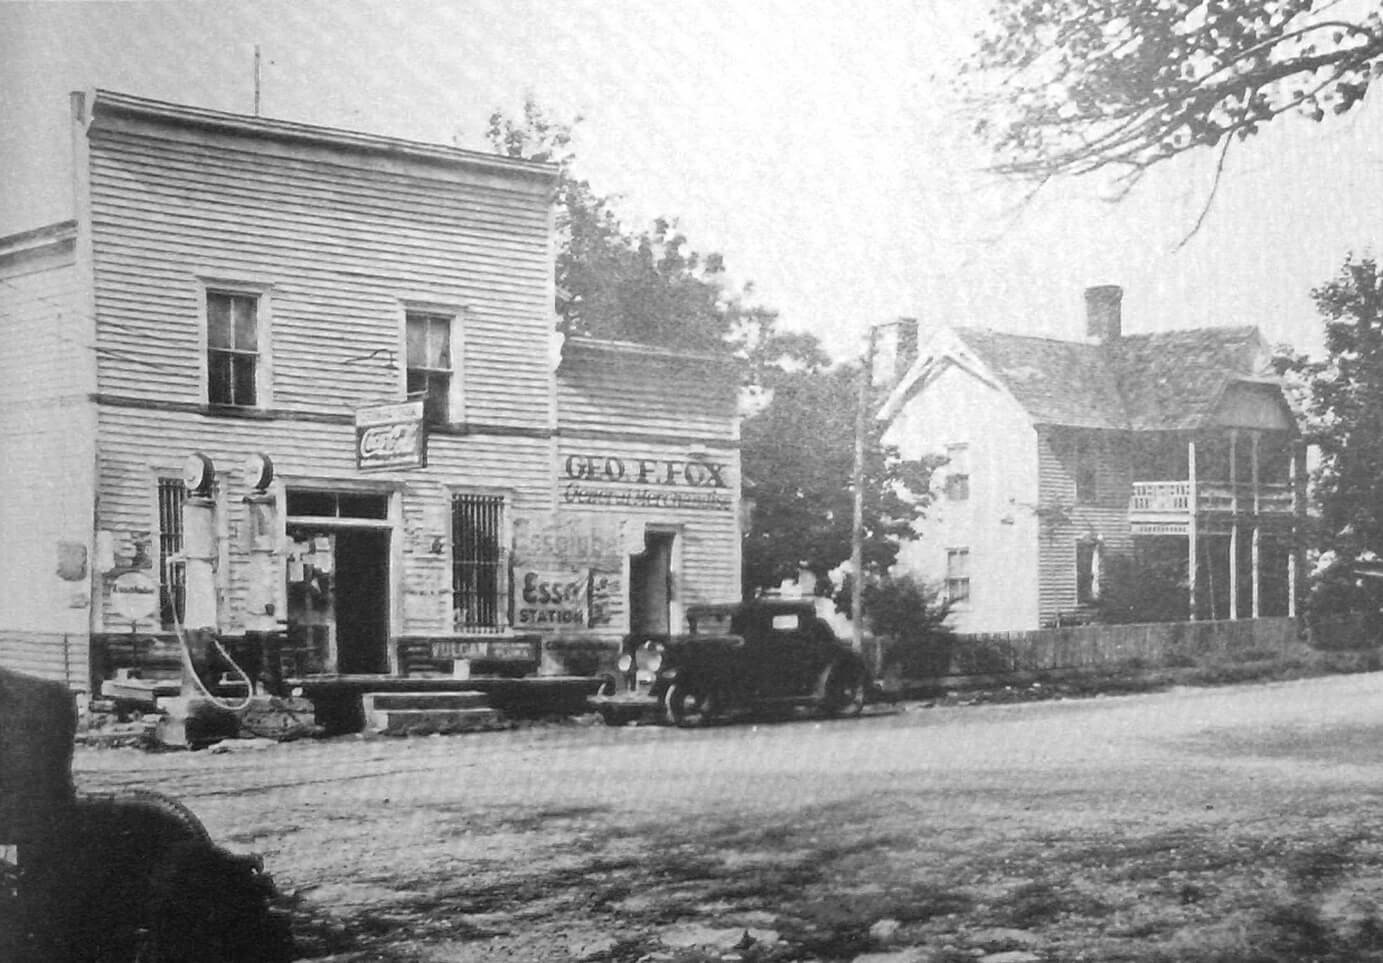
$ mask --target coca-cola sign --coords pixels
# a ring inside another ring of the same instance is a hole
[[[423,401],[413,401],[372,406],[357,409],[355,417],[357,466],[361,471],[372,470],[424,467],[426,463],[426,440],[423,419]]]

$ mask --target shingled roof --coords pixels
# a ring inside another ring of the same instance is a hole
[[[1035,423],[1075,427],[1144,430],[1191,429],[1204,423],[1231,382],[1261,380],[1266,345],[1255,326],[1192,329],[1119,337],[1103,343],[1072,342],[973,328],[955,328],[955,332],[1024,408]]]

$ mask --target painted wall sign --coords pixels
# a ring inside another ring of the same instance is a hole
[[[147,574],[137,571],[131,571],[118,576],[111,584],[111,605],[114,612],[126,620],[132,622],[151,617],[158,610],[159,594],[158,584]]]
[[[412,401],[358,408],[355,415],[357,468],[361,471],[421,467],[426,467],[426,435],[423,423],[423,400]]]
[[[587,565],[612,564],[617,567],[626,553],[621,519],[593,513],[559,520],[526,518],[516,519],[514,527],[514,555],[516,565],[553,565],[575,569]]]
[[[588,624],[590,575],[588,571],[526,569],[516,572],[514,625],[519,629],[539,627],[584,627]]]
[[[674,510],[728,510],[734,507],[728,463],[695,457],[683,459],[655,457],[627,457],[594,453],[568,454],[562,461],[563,485],[562,497],[565,504],[578,505],[659,508]]]

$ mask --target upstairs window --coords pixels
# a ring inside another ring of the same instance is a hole
[[[1098,498],[1098,449],[1092,439],[1082,437],[1077,440],[1075,446],[1075,498],[1078,503],[1087,504],[1095,502]]]
[[[422,397],[424,401],[424,422],[430,425],[445,425],[451,421],[450,398],[452,381],[451,318],[444,315],[409,312],[406,317],[406,391],[410,398]]]
[[[947,461],[944,488],[947,501],[964,501],[970,498],[970,478],[968,444],[953,444],[946,447]]]
[[[969,548],[952,548],[947,550],[946,575],[946,597],[949,602],[956,603],[968,601],[970,597]]]
[[[452,585],[455,628],[458,632],[499,630],[503,628],[502,601],[505,591],[501,546],[504,501],[502,496],[455,493],[452,497]]]
[[[208,402],[213,405],[252,407],[257,404],[257,381],[259,365],[259,296],[252,294],[207,290],[206,295],[207,337]]]

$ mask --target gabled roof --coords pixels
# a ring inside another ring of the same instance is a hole
[[[957,328],[956,333],[1027,412],[1034,423],[1093,428],[1124,428],[1126,424],[1122,401],[1112,373],[1096,345],[1004,333],[985,329]]]
[[[966,327],[952,328],[957,343],[971,353],[1037,424],[1099,429],[1166,430],[1192,429],[1207,423],[1230,384],[1277,382],[1264,376],[1267,347],[1256,327],[1244,326],[1169,331],[1121,337],[1104,343],[1075,342]],[[910,393],[926,380],[925,371],[935,368],[937,359],[926,348],[883,409],[883,417],[892,416]],[[943,352],[955,349],[948,339],[932,339],[931,346]]]
[[[1197,428],[1210,415],[1230,382],[1244,380],[1261,381],[1267,348],[1256,326],[1242,326],[1171,331],[1122,337],[1100,346],[1107,356],[1122,393],[1131,429],[1142,430],[1169,430]]]

